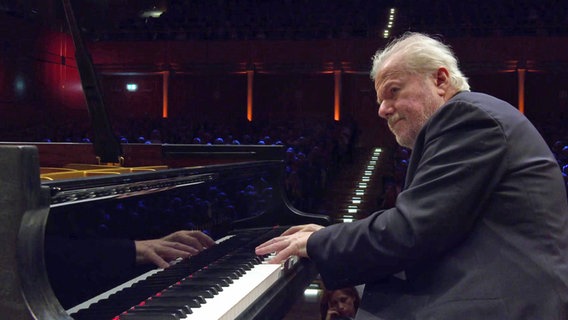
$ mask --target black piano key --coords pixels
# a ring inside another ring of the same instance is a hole
[[[177,285],[182,287],[184,286],[191,287],[195,285],[199,286],[208,287],[214,289],[219,292],[223,290],[222,285],[218,282],[220,281],[205,279],[187,279],[182,281]]]
[[[262,258],[258,256],[254,253],[254,249],[249,251],[247,249],[247,252],[240,252],[236,254],[234,254],[228,255],[217,260],[217,262],[222,261],[226,261],[238,263],[241,262],[246,262],[251,263],[254,265],[258,264],[262,262]]]
[[[233,279],[237,279],[239,277],[235,278],[230,276],[222,273],[212,273],[214,274],[204,272],[202,273],[193,274],[189,279],[217,279],[228,285],[229,285],[233,283]]]
[[[162,313],[172,313],[179,317],[179,318],[183,318],[187,315],[192,313],[191,309],[187,308],[182,308],[158,306],[146,305],[138,306],[132,309],[127,311],[127,313],[132,314],[139,314]]]
[[[150,306],[173,307],[180,308],[188,311],[186,312],[191,312],[191,308],[198,308],[202,305],[195,299],[188,299],[184,297],[153,297],[146,301],[144,305],[146,306]]]
[[[190,299],[194,299],[198,301],[199,303],[203,304],[207,302],[206,298],[209,298],[214,296],[215,295],[208,296],[210,297],[205,297],[204,295],[197,293],[196,293],[190,289],[185,289],[171,290],[167,290],[159,294],[158,296],[163,297],[182,297]]]
[[[245,259],[250,258],[248,259],[253,259],[258,258],[255,260],[259,260],[257,255],[255,254],[253,250],[249,250],[249,248],[245,248],[248,250],[244,251],[236,251],[228,254],[221,258],[222,259],[237,259],[241,258]],[[254,247],[250,247],[252,248],[254,249]]]
[[[246,271],[251,270],[254,266],[254,264],[250,262],[240,262],[238,263],[233,261],[227,260],[229,261],[217,261],[210,267],[214,267],[213,268],[218,265],[225,267],[229,266],[232,267],[242,270]]]
[[[234,280],[239,278],[240,274],[231,270],[221,270],[207,269],[203,269],[191,275],[191,277],[211,277],[228,278]]]
[[[111,319],[147,299],[163,291],[176,290],[177,284],[194,273],[205,271],[222,271],[233,272],[240,276],[247,270],[240,266],[235,271],[232,261],[237,261],[246,256],[251,256],[251,260],[245,264],[248,268],[252,264],[260,263],[261,258],[254,255],[254,248],[261,243],[281,234],[285,229],[279,228],[248,230],[238,233],[233,237],[222,242],[188,259],[184,259],[168,268],[161,271],[140,282],[111,295],[108,299],[100,301],[83,310],[71,315],[76,320],[92,320]],[[193,290],[199,291],[208,290],[208,294],[202,294],[206,299],[207,295],[216,294],[220,290],[210,287],[194,284],[190,286]],[[223,264],[228,263],[229,267]]]
[[[215,286],[207,285],[195,284],[190,284],[186,283],[182,285],[181,283],[180,283],[169,289],[167,290],[171,290],[177,288],[182,288],[193,289],[197,291],[206,290],[212,291],[214,295],[216,295],[223,290],[219,290],[216,288],[220,288],[222,289],[219,285]]]
[[[156,312],[134,313],[136,312],[130,313],[126,313],[122,315],[120,315],[119,319],[122,320],[180,320],[181,318],[174,313],[168,313],[166,311],[162,312]]]
[[[218,265],[210,265],[212,266],[208,266],[206,270],[212,270],[227,271],[231,271],[236,273],[240,276],[239,277],[245,274],[246,270],[238,266]]]
[[[202,297],[206,299],[209,298],[213,298],[218,292],[209,288],[200,289],[193,287],[188,287],[174,286],[165,290],[160,293],[161,296],[174,296],[178,295],[180,296],[189,295],[193,295],[197,298],[198,297]]]
[[[193,277],[193,276],[185,279],[180,283],[187,283],[189,284],[194,283],[203,285],[207,285],[211,284],[214,285],[218,285],[222,287],[227,287],[233,282],[230,278],[224,277]]]

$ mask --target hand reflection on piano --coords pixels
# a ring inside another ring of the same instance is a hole
[[[208,235],[200,231],[180,230],[160,238],[148,240],[135,240],[116,238],[82,238],[47,235],[45,242],[47,268],[53,290],[64,308],[70,307],[93,296],[110,288],[152,268],[156,265],[161,268],[169,268],[170,262],[182,257],[192,256],[216,244]]]
[[[283,232],[281,235],[263,243],[255,248],[255,253],[258,255],[263,255],[273,253],[277,253],[269,262],[277,265],[292,256],[304,257],[308,257],[306,249],[308,239],[311,235],[313,233],[325,227],[314,224],[306,224],[292,227]]]
[[[215,244],[214,240],[204,233],[200,231],[181,230],[168,235],[160,239],[142,240],[135,241],[136,259],[136,264],[145,264],[152,263],[161,268],[166,268],[170,266],[169,261],[179,258],[187,258],[196,254]]]

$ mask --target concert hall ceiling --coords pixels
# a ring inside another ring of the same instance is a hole
[[[374,0],[333,1],[327,0],[70,0],[83,31],[93,40],[238,40],[261,39],[327,39],[353,37],[358,38],[384,37],[387,30],[390,37],[409,30],[443,34],[449,37],[462,36],[568,36],[568,1],[554,0],[537,1],[529,0],[486,0],[468,1],[428,0],[421,1],[389,0],[384,1]],[[32,20],[39,20],[55,28],[61,28],[65,21],[60,0],[0,0],[0,11]]]

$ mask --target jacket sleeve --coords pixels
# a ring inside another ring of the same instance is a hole
[[[407,175],[406,188],[399,195],[394,208],[377,212],[362,220],[329,226],[313,234],[308,240],[307,249],[308,255],[316,264],[327,288],[336,288],[376,281],[431,259],[436,259],[459,244],[466,238],[478,219],[484,205],[505,169],[507,141],[499,122],[492,118],[488,113],[465,102],[453,102],[441,108],[426,124],[420,133],[412,153]]]

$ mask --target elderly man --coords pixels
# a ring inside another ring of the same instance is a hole
[[[530,122],[517,110],[505,102],[485,94],[469,92],[469,86],[451,49],[439,41],[423,34],[409,33],[394,41],[374,56],[371,74],[376,89],[380,116],[386,119],[399,144],[412,149],[404,189],[397,198],[395,208],[377,212],[362,220],[325,227],[314,225],[296,226],[258,247],[257,253],[277,252],[273,262],[277,263],[292,255],[307,257],[314,261],[327,288],[338,288],[366,283],[362,304],[357,314],[357,319],[527,319],[568,319],[568,208],[566,192],[558,165],[545,142]]]

